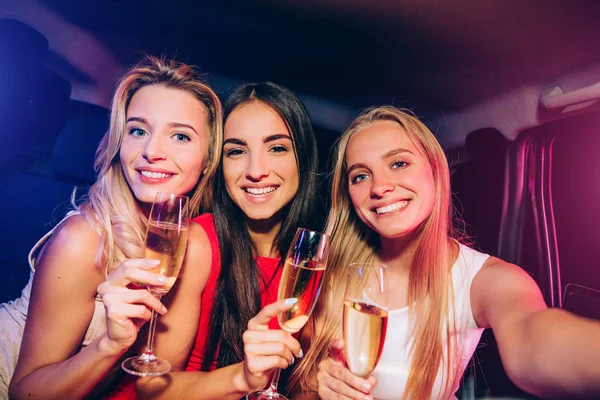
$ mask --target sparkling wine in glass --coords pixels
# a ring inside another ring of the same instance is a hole
[[[286,257],[278,292],[278,299],[296,298],[297,302],[288,310],[278,315],[278,321],[281,329],[291,333],[296,333],[305,325],[313,310],[320,292],[327,254],[328,246],[328,237],[324,233],[298,228]],[[263,391],[254,392],[247,395],[246,399],[250,400],[257,399],[272,399],[287,400],[285,396],[278,393],[277,388],[281,369],[276,369],[273,374],[268,389]]]
[[[379,264],[350,264],[349,269],[349,274],[346,285],[343,310],[343,335],[345,343],[344,354],[348,368],[353,373],[361,377],[368,377],[375,369],[381,356],[385,340],[388,318],[388,291],[386,287],[386,266]]]
[[[158,300],[169,291],[175,282],[182,264],[186,249],[189,223],[188,197],[162,193],[158,192],[151,209],[148,221],[145,249],[145,258],[160,260],[160,264],[150,272],[161,274],[169,279],[166,284],[160,285],[148,285],[147,288]],[[128,373],[139,376],[158,376],[168,373],[171,367],[167,360],[156,357],[153,353],[152,348],[157,318],[154,310],[152,310],[146,349],[142,355],[129,358],[123,361],[122,368]]]

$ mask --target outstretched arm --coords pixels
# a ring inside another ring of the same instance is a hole
[[[533,279],[523,270],[516,266],[495,258],[490,258],[474,279],[471,289],[471,304],[475,318],[480,326],[492,328],[497,341],[502,361],[508,375],[515,384],[527,391],[542,397],[566,397],[600,395],[600,323],[576,316],[563,310],[547,308],[540,291]]]

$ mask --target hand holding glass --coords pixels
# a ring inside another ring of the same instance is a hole
[[[158,300],[169,291],[176,281],[186,250],[189,222],[188,197],[162,193],[157,193],[149,215],[146,238],[145,253],[145,258],[160,260],[160,264],[149,272],[158,273],[168,278],[168,282],[163,285],[148,285],[147,288]],[[156,323],[156,313],[152,310],[146,350],[142,355],[123,360],[122,367],[128,373],[139,376],[158,376],[170,372],[170,364],[165,360],[157,357],[152,353],[152,348]]]
[[[328,244],[328,237],[323,233],[312,231],[302,228],[298,228],[287,255],[283,269],[278,295],[279,300],[294,298],[298,301],[288,310],[278,315],[278,321],[281,329],[291,333],[296,333],[305,325],[317,301],[321,287],[327,254]],[[271,399],[288,400],[276,391],[280,374],[280,370],[278,368],[273,374],[268,390],[251,393],[246,396],[247,400],[258,399]]]
[[[347,281],[344,300],[343,317],[344,354],[348,368],[354,374],[364,378],[368,377],[376,368],[382,352],[385,340],[388,316],[388,292],[385,279],[386,267],[380,264],[350,264],[349,269],[349,275]]]

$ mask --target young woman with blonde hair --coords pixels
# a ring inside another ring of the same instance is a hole
[[[150,318],[149,307],[164,315],[165,309],[146,289],[130,290],[125,288],[131,281],[160,284],[164,278],[146,271],[156,266],[157,261],[143,258],[147,216],[156,193],[163,192],[189,195],[192,216],[198,215],[203,208],[211,203],[211,186],[221,152],[222,109],[219,99],[194,70],[185,64],[149,56],[124,75],[117,88],[112,103],[109,129],[99,145],[95,167],[99,174],[86,199],[37,244],[29,258],[35,274],[22,299],[29,302],[29,311],[19,321],[2,317],[2,324],[13,326],[12,349],[15,359],[22,336],[21,350],[10,386],[10,398],[81,398],[105,393],[119,369],[118,361],[135,341],[140,326]],[[192,244],[197,238],[197,230],[190,229],[188,241]]]
[[[493,328],[508,376],[519,386],[539,396],[600,394],[600,342],[593,337],[600,337],[600,324],[557,309],[548,309],[536,284],[521,268],[478,252],[460,243],[453,233],[449,167],[442,148],[427,127],[411,114],[393,107],[378,107],[366,111],[355,119],[338,143],[332,182],[332,206],[328,221],[328,231],[332,236],[327,282],[329,293],[324,292],[314,313],[310,333],[312,338],[309,350],[294,372],[292,380],[296,392],[308,397],[317,393],[322,399],[453,399],[462,375],[484,328]],[[390,299],[387,334],[380,361],[372,375],[365,379],[352,374],[343,361],[342,308],[345,284],[357,284],[348,280],[348,265],[354,262],[377,262],[387,266]]]

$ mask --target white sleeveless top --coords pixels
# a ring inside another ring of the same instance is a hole
[[[60,226],[70,217],[79,213],[71,210],[55,227],[39,240],[29,253],[30,279],[18,299],[5,303],[0,304],[0,400],[8,399],[8,387],[16,366],[18,358],[25,325],[35,270],[36,260],[43,246],[56,230]],[[106,332],[105,309],[98,295],[95,300],[95,309],[82,343],[80,349],[88,345],[94,340]]]
[[[401,309],[391,310],[388,314],[388,322],[386,338],[381,358],[373,374],[377,379],[377,384],[370,394],[377,400],[393,400],[402,398],[406,385],[409,371],[410,361],[409,352],[412,342],[408,340],[409,324],[408,306]],[[452,278],[454,293],[454,302],[457,321],[458,347],[462,353],[460,366],[462,374],[466,368],[469,361],[472,356],[481,337],[483,329],[478,327],[472,313],[470,302],[470,292],[471,284],[475,276],[489,256],[461,244],[459,256],[452,268]],[[433,389],[431,398],[438,400],[442,387],[442,368],[440,368]],[[454,388],[453,393],[458,390],[458,386]]]

